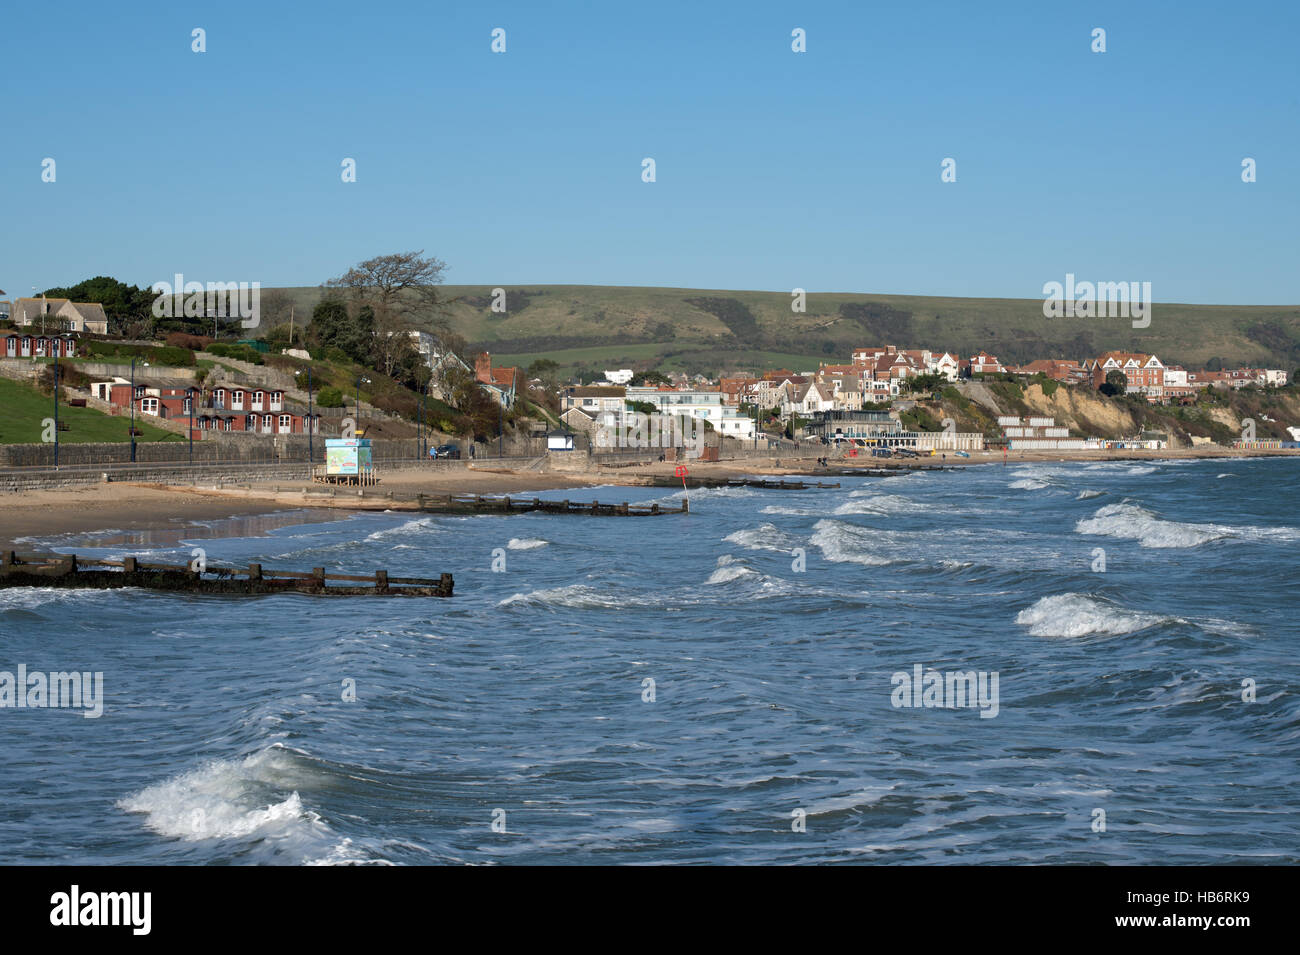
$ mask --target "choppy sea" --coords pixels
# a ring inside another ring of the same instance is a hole
[[[102,672],[102,716],[87,719],[78,708],[0,707],[0,863],[1040,863],[1275,863],[1300,861],[1300,643],[1298,462],[1259,460],[998,464],[885,478],[842,478],[839,490],[692,490],[690,515],[649,518],[363,514],[241,536],[115,544],[111,537],[27,542],[87,554],[185,560],[201,546],[209,562],[456,577],[454,599],[196,597],[140,591],[0,591],[0,672]],[[953,697],[951,674],[997,675],[996,706]],[[670,502],[681,496],[659,488],[593,488],[592,499]],[[898,679],[935,673],[933,706]]]

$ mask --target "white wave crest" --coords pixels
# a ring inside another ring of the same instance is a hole
[[[896,562],[897,558],[880,553],[881,549],[887,549],[888,545],[883,536],[874,531],[836,520],[824,519],[815,524],[811,543],[820,548],[825,559],[835,562],[848,562],[871,566],[880,566]]]
[[[1300,540],[1300,530],[1287,527],[1261,527],[1182,522],[1166,520],[1143,508],[1129,503],[1122,503],[1103,506],[1090,518],[1078,521],[1075,529],[1077,533],[1138,540],[1143,548],[1178,548],[1195,547],[1212,541],[1230,538],[1249,540],[1269,540],[1286,542]]]
[[[1045,637],[1081,637],[1093,635],[1105,635],[1116,636],[1135,632],[1176,619],[1159,615],[1125,609],[1105,600],[1075,593],[1066,593],[1042,598],[1018,613],[1015,623],[1027,627],[1031,635]]]
[[[550,543],[544,539],[528,538],[511,538],[507,544],[507,548],[513,550],[530,550],[546,546]]]
[[[117,801],[119,809],[145,815],[145,826],[162,836],[187,841],[218,840],[257,840],[272,843],[277,851],[286,851],[304,862],[320,856],[330,861],[363,861],[346,839],[341,841],[317,813],[304,807],[297,788],[313,784],[312,772],[294,752],[276,744],[242,759],[213,761]]]
[[[917,512],[926,510],[926,506],[905,496],[892,494],[884,494],[860,489],[851,493],[851,499],[835,509],[834,514],[877,514],[886,515]]]
[[[388,528],[373,532],[364,539],[368,541],[380,541],[392,537],[410,533],[428,528],[434,525],[431,518],[421,518],[408,521],[395,527]]]
[[[758,572],[740,562],[730,555],[724,555],[716,561],[717,567],[706,581],[707,584],[716,585],[748,577],[759,577]]]
[[[763,523],[759,527],[739,530],[722,538],[727,542],[736,544],[751,550],[767,550],[788,553],[801,544],[800,539],[781,530],[772,523]]]

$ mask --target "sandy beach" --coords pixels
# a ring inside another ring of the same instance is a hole
[[[154,543],[190,538],[258,533],[287,524],[331,520],[364,510],[383,510],[417,494],[506,494],[607,485],[640,485],[652,477],[674,476],[676,464],[665,462],[623,468],[600,467],[584,470],[514,470],[490,466],[450,470],[398,469],[383,473],[380,485],[358,495],[356,489],[338,489],[332,498],[307,481],[251,481],[238,486],[188,486],[115,483],[7,494],[0,524],[0,547],[21,551],[39,549],[35,542],[51,538],[75,543],[78,535],[95,535],[99,543],[107,531],[121,531],[124,539],[148,540]],[[1295,457],[1298,452],[1245,452],[1221,448],[1176,451],[1045,452],[973,452],[968,459],[952,455],[905,459],[843,458],[829,460],[830,468],[967,466],[1062,461],[1125,461],[1255,457],[1282,454]],[[723,479],[749,475],[818,474],[817,459],[785,457],[778,468],[769,462],[686,462],[692,476]]]

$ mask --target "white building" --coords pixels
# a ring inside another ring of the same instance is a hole
[[[644,402],[655,406],[658,414],[667,416],[684,415],[710,422],[721,435],[740,439],[753,439],[755,432],[754,421],[734,407],[724,404],[721,392],[662,390],[650,387],[628,387],[626,391],[626,401]]]
[[[614,385],[625,386],[629,385],[634,375],[633,369],[620,369],[618,370],[606,370],[604,373],[606,381]]]
[[[621,413],[625,408],[627,390],[624,386],[602,385],[571,386],[563,390],[561,397],[562,412],[577,408],[593,418],[602,412]]]

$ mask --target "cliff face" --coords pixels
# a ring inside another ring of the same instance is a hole
[[[1300,426],[1300,390],[1294,386],[1278,391],[1251,389],[1238,392],[1213,392],[1202,396],[1196,405],[1188,407],[1150,405],[1138,397],[1109,397],[1087,386],[1043,388],[1038,382],[1024,386],[1012,381],[968,381],[945,389],[940,402],[919,402],[913,417],[916,426],[935,431],[944,418],[953,417],[959,431],[979,431],[994,440],[1002,433],[995,420],[1000,416],[1050,416],[1077,435],[1117,439],[1136,436],[1141,430],[1167,433],[1171,447],[1190,447],[1192,436],[1207,437],[1224,446],[1241,437],[1247,420],[1253,421],[1256,437],[1290,439],[1285,428]]]
[[[1045,395],[1041,385],[1034,384],[1024,390],[1024,400],[1034,414],[1054,417],[1059,425],[1089,435],[1104,437],[1134,436],[1139,429],[1139,423],[1130,409],[1093,390],[1081,387],[1057,387],[1051,396]]]

